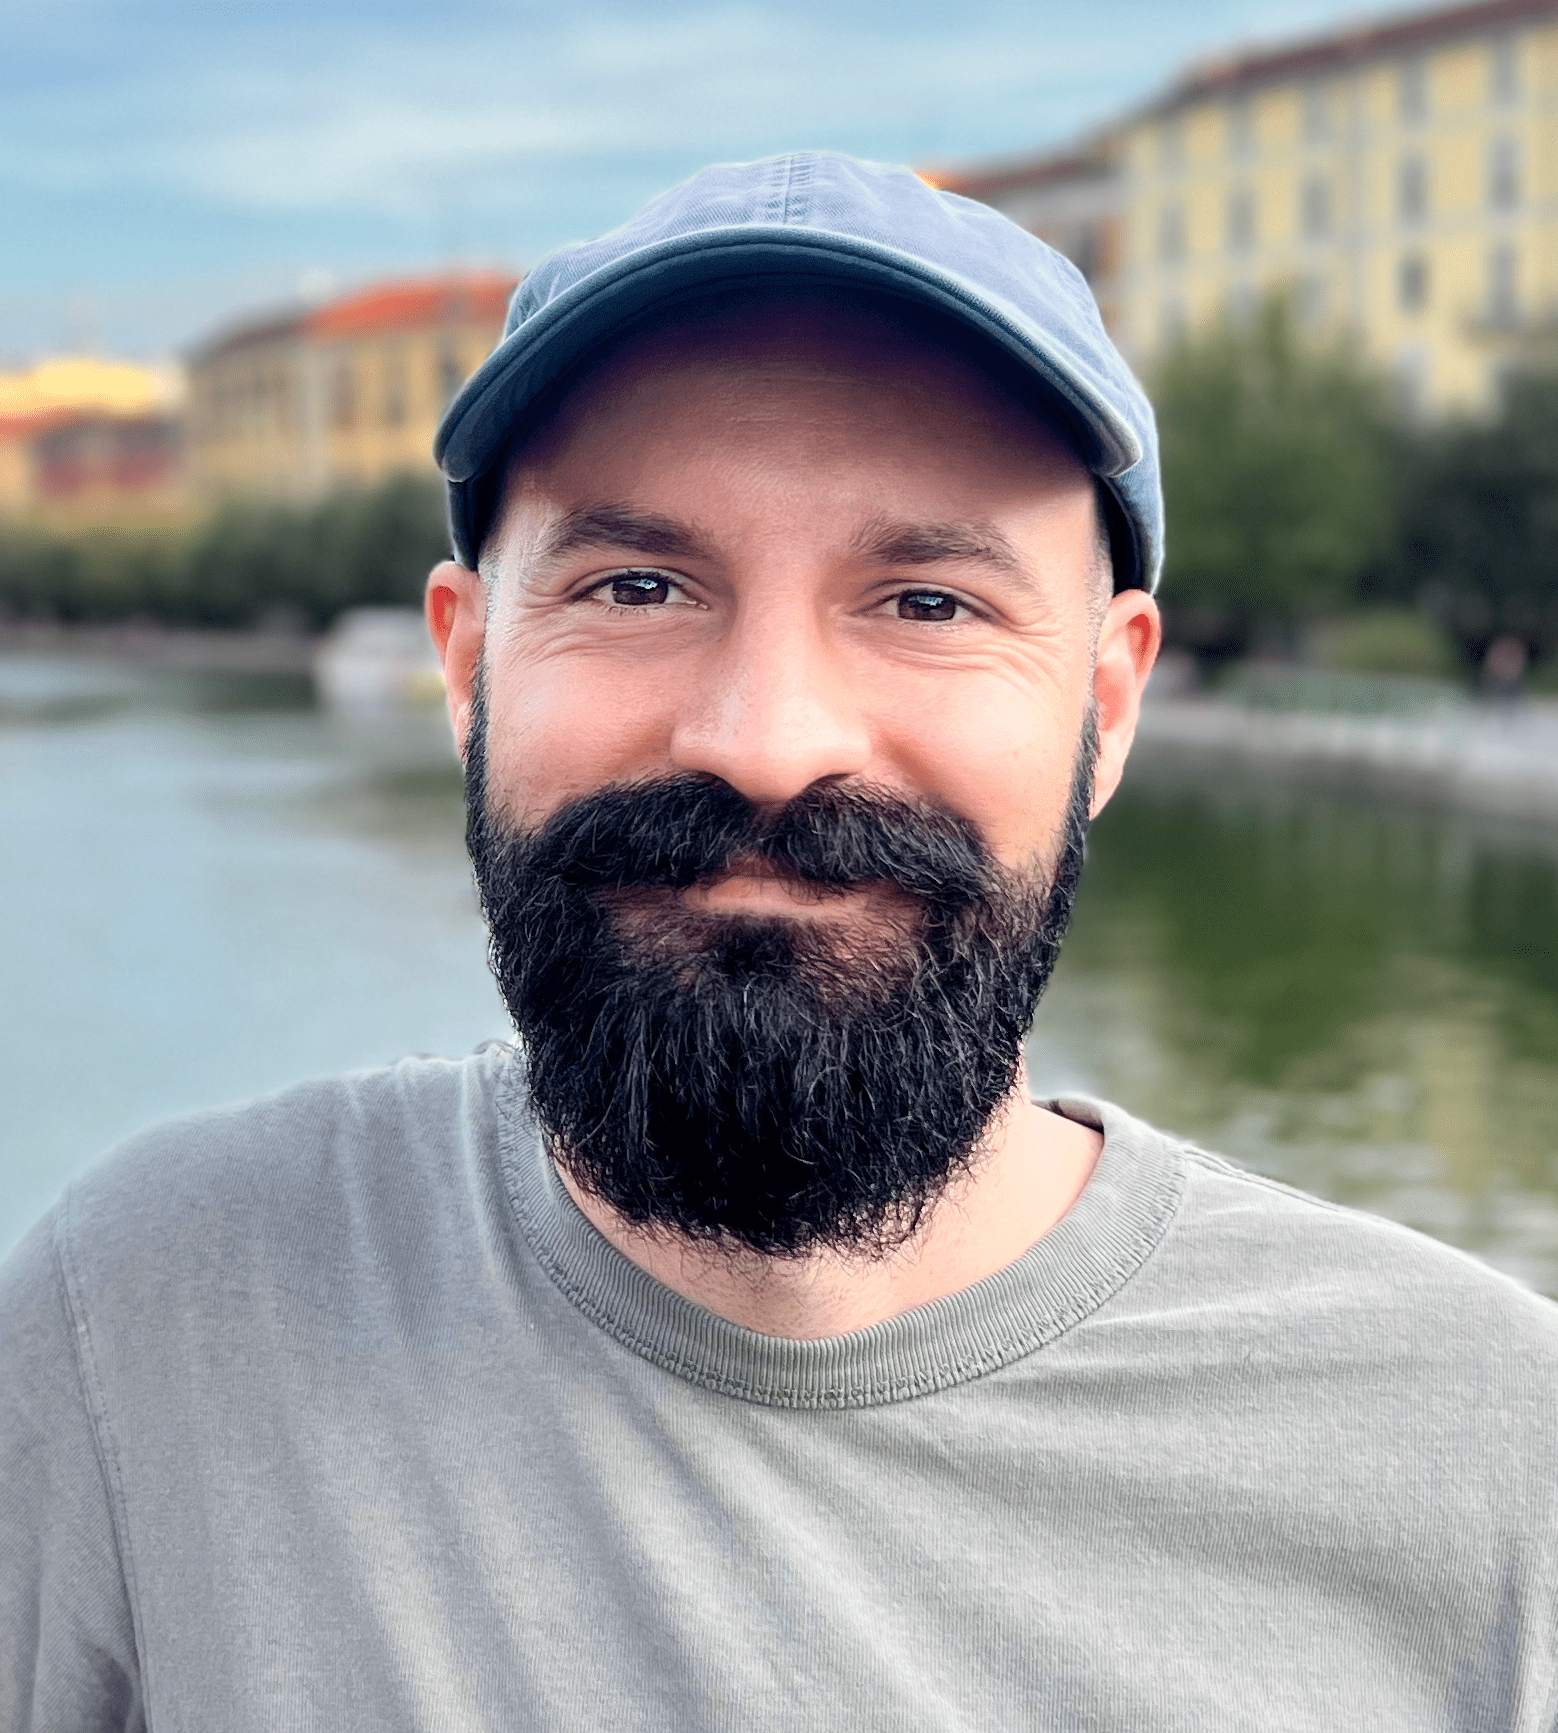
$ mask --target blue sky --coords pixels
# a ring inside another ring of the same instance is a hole
[[[1357,15],[1331,0],[1146,0],[718,0],[442,0],[244,0],[183,6],[139,0],[25,0],[0,17],[0,361],[86,343],[111,352],[152,355],[185,346],[235,314],[392,272],[458,262],[529,264],[555,243],[598,233],[704,162],[803,147],[839,148],[886,159],[957,161],[1054,144],[1161,85],[1187,60],[1251,41],[1276,40]]]

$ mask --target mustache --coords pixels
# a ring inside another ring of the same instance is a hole
[[[492,826],[483,801],[472,811],[473,847],[522,844],[530,871],[576,890],[607,892],[657,888],[682,889],[756,863],[821,890],[840,891],[887,883],[950,914],[987,900],[998,891],[1005,875],[970,822],[952,813],[869,786],[814,785],[778,807],[760,807],[717,777],[693,774],[659,780],[614,785],[569,803],[524,838],[476,834]]]

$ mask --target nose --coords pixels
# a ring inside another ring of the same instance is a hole
[[[715,775],[757,804],[781,804],[823,779],[864,775],[870,764],[873,744],[867,717],[822,623],[797,610],[771,608],[738,621],[727,634],[694,691],[689,691],[672,739],[672,753],[677,769]]]

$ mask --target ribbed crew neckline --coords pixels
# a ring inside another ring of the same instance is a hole
[[[1104,1147],[1092,1177],[1069,1213],[1016,1262],[964,1289],[861,1330],[830,1338],[803,1340],[766,1336],[725,1319],[662,1284],[617,1251],[575,1206],[546,1151],[525,1103],[520,1062],[506,1065],[498,1085],[499,1158],[506,1192],[525,1241],[553,1283],[576,1308],[617,1342],[664,1370],[715,1393],[765,1406],[825,1410],[875,1406],[912,1399],[981,1377],[1045,1347],[1094,1312],[1132,1276],[1160,1241],[1177,1207],[1185,1178],[1180,1151],[1170,1140],[1108,1104],[1072,1097],[1045,1104],[1104,1133]]]

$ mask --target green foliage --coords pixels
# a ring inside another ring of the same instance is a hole
[[[323,627],[345,608],[375,604],[417,604],[429,569],[448,552],[441,486],[435,481],[402,475],[371,490],[340,493],[312,506],[230,505],[180,537],[104,533],[70,538],[11,528],[0,533],[0,612],[78,622],[101,622],[145,617],[187,625],[238,627],[281,616]]]
[[[1220,629],[1242,643],[1262,624],[1280,630],[1345,607],[1353,600],[1362,576],[1391,545],[1396,513],[1395,437],[1388,391],[1346,346],[1310,344],[1295,327],[1286,299],[1270,298],[1249,327],[1225,323],[1180,345],[1164,362],[1153,381],[1160,431],[1168,525],[1164,599],[1173,623],[1220,622]]]
[[[1558,359],[1511,377],[1496,417],[1414,427],[1394,419],[1388,390],[1347,347],[1306,342],[1278,297],[1246,328],[1226,324],[1179,346],[1154,378],[1168,512],[1168,555],[1163,594],[1170,635],[1205,656],[1309,642],[1322,665],[1349,672],[1431,676],[1444,671],[1446,638],[1472,667],[1497,635],[1518,634],[1535,657],[1558,661]],[[405,476],[306,506],[232,504],[185,533],[54,535],[0,522],[0,613],[89,623],[142,618],[213,627],[243,627],[282,617],[320,628],[350,606],[417,603],[429,568],[447,552],[441,487],[435,479]]]
[[[1503,634],[1518,635],[1537,656],[1558,651],[1558,367],[1550,363],[1510,376],[1496,418],[1453,422],[1421,434],[1406,490],[1398,555],[1388,581],[1393,592],[1415,600],[1442,620],[1471,662],[1478,663],[1492,639]]]
[[[1310,639],[1318,663],[1325,668],[1352,672],[1412,676],[1442,676],[1457,672],[1458,654],[1442,626],[1417,608],[1384,606],[1358,610],[1321,623]]]

